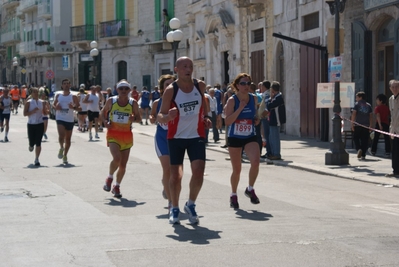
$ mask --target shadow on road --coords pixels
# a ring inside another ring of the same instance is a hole
[[[104,203],[104,204],[112,206],[120,206],[126,208],[133,208],[140,205],[143,205],[147,202],[138,202],[133,200],[129,200],[125,198],[120,198],[119,200],[112,198],[110,198],[108,203]]]
[[[82,165],[76,165],[68,163],[69,164],[62,164],[64,163],[57,165],[53,166],[56,167],[69,168],[78,167],[82,167]]]
[[[257,221],[268,221],[270,217],[271,218],[274,217],[270,214],[269,214],[261,212],[255,210],[247,211],[240,209],[239,208],[236,212],[236,213],[239,217],[236,218],[243,219]]]
[[[197,225],[192,225],[193,229],[186,228],[184,225],[174,225],[174,231],[177,235],[169,235],[165,236],[168,237],[174,240],[181,242],[189,242],[193,244],[203,245],[210,244],[210,240],[215,239],[221,239],[220,235],[219,234],[223,231],[216,231]]]
[[[48,166],[40,165],[41,166],[36,166],[33,164],[30,164],[24,168],[32,169],[47,168],[48,168]]]

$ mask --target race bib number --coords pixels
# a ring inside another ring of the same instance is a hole
[[[253,132],[253,123],[251,119],[240,119],[235,121],[234,134],[240,136],[248,136],[252,134]]]
[[[130,114],[124,112],[114,111],[112,121],[117,123],[126,124],[130,123],[129,118]]]
[[[197,101],[193,101],[189,102],[180,104],[180,114],[183,116],[192,115],[198,113],[199,107],[199,102]]]
[[[69,111],[69,109],[62,109],[61,108],[60,113],[65,114],[67,114]]]

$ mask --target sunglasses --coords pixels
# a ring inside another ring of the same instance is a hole
[[[126,90],[126,91],[131,89],[127,87],[121,87],[117,89],[122,90]]]
[[[239,85],[246,86],[244,85],[249,85],[247,86],[251,85],[252,82],[248,82],[250,81],[246,82],[240,82]]]

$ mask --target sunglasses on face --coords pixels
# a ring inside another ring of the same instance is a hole
[[[239,85],[246,86],[244,85],[249,85],[247,86],[251,85],[252,82],[248,82],[250,81],[246,82],[240,82]]]
[[[130,88],[126,87],[120,87],[119,90],[126,90],[124,91],[130,90]]]

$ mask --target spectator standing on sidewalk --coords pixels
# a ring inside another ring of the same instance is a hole
[[[271,155],[271,149],[269,137],[270,133],[269,122],[269,113],[267,112],[266,111],[265,115],[261,117],[261,123],[263,139],[266,143],[266,153],[260,157],[265,158],[272,156]],[[270,97],[270,88],[271,84],[270,81],[266,80],[261,83],[262,102],[264,102],[264,105],[263,103],[259,106],[266,108],[266,102]],[[262,115],[264,110],[261,110]]]
[[[387,98],[384,94],[381,94],[377,95],[376,100],[377,105],[374,110],[374,112],[376,116],[376,120],[375,129],[380,130],[385,132],[389,132],[389,120],[390,114],[389,107],[385,104],[387,104]],[[380,133],[377,131],[375,131],[373,140],[372,145],[369,151],[372,155],[375,155],[377,150],[378,140],[379,142]],[[391,152],[391,143],[389,135],[384,135],[385,147],[385,156],[389,157]]]
[[[5,133],[4,142],[9,142],[8,135],[8,134],[10,127],[9,123],[10,121],[10,117],[12,104],[12,100],[10,96],[9,95],[9,88],[5,87],[3,91],[3,95],[0,98],[0,108],[2,111],[0,114],[0,132],[3,132],[5,129]]]
[[[196,206],[195,202],[202,187],[205,167],[206,152],[205,151],[205,128],[209,128],[211,125],[210,117],[206,115],[209,111],[204,100],[204,95],[206,86],[204,82],[192,78],[193,68],[193,61],[187,57],[181,57],[177,60],[174,68],[178,76],[177,80],[169,86],[165,90],[161,107],[158,117],[159,122],[164,123],[168,123],[168,145],[170,156],[171,169],[170,184],[170,191],[172,203],[172,207],[169,217],[169,223],[174,224],[180,224],[179,198],[181,189],[181,182],[183,175],[183,166],[184,156],[187,151],[191,164],[192,176],[190,182],[190,187],[189,198],[184,207],[184,211],[189,215],[189,224],[199,224],[199,218],[195,210]]]
[[[280,91],[280,83],[274,80],[271,85],[270,94],[270,98],[266,102],[266,109],[265,114],[269,113],[269,130],[270,128],[269,138],[271,150],[272,155],[268,159],[275,160],[281,160],[281,154],[280,133],[280,129],[281,125],[286,123],[286,113],[284,101],[282,93]]]
[[[249,179],[248,186],[245,190],[245,195],[250,198],[251,203],[255,204],[259,204],[260,202],[253,188],[259,172],[260,156],[260,152],[256,134],[255,126],[260,122],[257,116],[257,97],[250,93],[251,78],[249,74],[243,73],[239,73],[235,79],[232,85],[236,94],[228,99],[225,109],[225,121],[228,126],[228,140],[229,152],[232,168],[232,172],[230,180],[232,192],[230,196],[230,207],[237,209],[239,208],[237,193],[237,189],[240,178],[241,168],[241,155],[243,148],[250,162]]]
[[[391,80],[389,83],[391,91],[393,95],[389,99],[389,107],[391,115],[390,133],[398,135],[399,133],[399,81],[395,80]],[[392,141],[392,164],[393,172],[386,175],[386,177],[392,177],[399,178],[399,137],[391,137]]]
[[[354,107],[352,113],[351,119],[352,121],[353,140],[355,145],[355,149],[357,150],[357,158],[363,160],[365,159],[366,153],[368,149],[369,143],[369,135],[370,131],[369,128],[372,128],[372,109],[370,104],[365,101],[366,94],[363,92],[357,92],[355,98],[356,102]],[[358,124],[354,124],[355,121]]]

